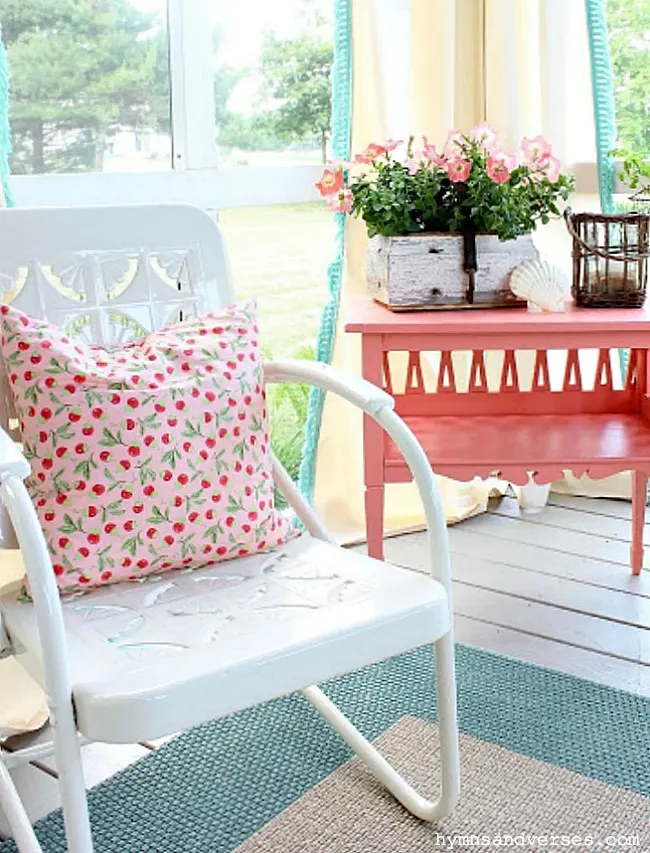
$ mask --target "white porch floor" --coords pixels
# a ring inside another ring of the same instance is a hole
[[[552,496],[551,505],[538,515],[520,515],[514,500],[504,499],[488,513],[450,529],[457,640],[650,697],[650,526],[646,530],[646,569],[639,578],[633,578],[628,567],[631,505],[623,502]],[[55,764],[50,760],[17,769],[14,775],[34,821],[58,806]],[[88,787],[94,786],[160,744],[138,744],[131,746],[93,744],[84,748]],[[411,534],[388,540],[385,554],[392,562],[419,568],[425,568],[425,534]],[[0,812],[0,838],[9,835],[6,823]]]

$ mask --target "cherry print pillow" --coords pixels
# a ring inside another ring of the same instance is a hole
[[[49,546],[58,585],[65,593],[183,567],[192,568],[281,546],[288,532],[288,522],[275,508],[262,370],[254,305],[243,305],[199,319],[191,319],[116,350],[74,344],[58,328],[6,306],[2,308],[2,352],[14,397],[26,455],[33,470],[27,483]]]

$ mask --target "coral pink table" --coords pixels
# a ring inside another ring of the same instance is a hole
[[[404,418],[422,444],[435,472],[463,481],[498,472],[502,478],[521,485],[527,482],[530,471],[541,485],[559,479],[566,469],[598,479],[624,470],[633,470],[633,499],[631,565],[634,574],[640,573],[643,557],[642,539],[645,514],[647,477],[650,472],[650,396],[648,358],[650,347],[650,309],[573,309],[564,314],[533,314],[521,309],[496,309],[395,313],[374,302],[370,296],[358,295],[348,304],[345,330],[362,335],[362,370],[364,378],[380,386],[395,397],[397,412]],[[383,558],[384,484],[409,481],[409,471],[394,445],[368,416],[364,424],[364,466],[368,546],[371,556]],[[612,349],[630,348],[629,368],[622,387],[616,387],[612,369]],[[505,350],[498,388],[489,388],[485,351]],[[440,353],[436,387],[426,387],[422,352]],[[552,381],[553,350],[569,350],[557,388]],[[515,357],[516,350],[532,350],[532,379],[524,383],[521,363]],[[406,373],[398,377],[388,353],[407,352]],[[469,352],[464,377],[454,365],[453,352]],[[591,350],[591,379],[587,379],[589,354],[579,355],[582,350]]]

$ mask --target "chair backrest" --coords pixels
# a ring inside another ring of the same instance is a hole
[[[0,209],[0,293],[2,300],[36,317],[46,319],[66,330],[68,336],[109,347],[128,342],[180,319],[224,307],[233,301],[231,278],[222,234],[216,222],[200,209],[189,205],[167,204],[66,208]],[[13,412],[4,365],[0,364],[0,424],[7,429]]]

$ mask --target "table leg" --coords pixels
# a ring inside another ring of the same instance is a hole
[[[632,515],[632,542],[630,556],[633,575],[639,575],[642,569],[643,561],[643,538],[646,509],[648,476],[644,473],[637,471],[632,472],[633,492]]]
[[[367,542],[367,550],[368,556],[378,559],[383,560],[384,502],[385,496],[384,491],[384,485],[380,486],[366,486],[365,497],[366,526]]]
[[[383,430],[371,417],[364,414],[363,439],[365,498],[367,549],[369,556],[378,559],[383,559],[384,502],[384,446],[385,438]],[[381,337],[376,335],[362,335],[362,372],[363,378],[379,387],[383,387],[383,351]]]

